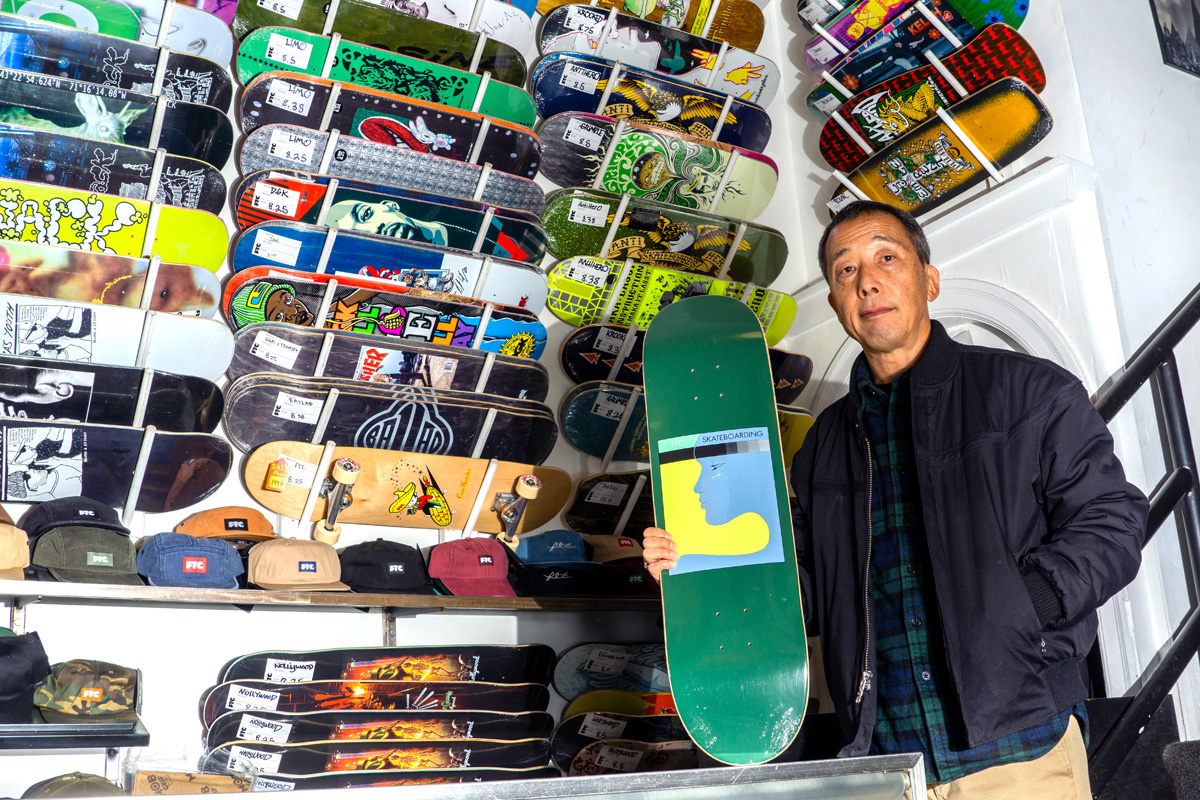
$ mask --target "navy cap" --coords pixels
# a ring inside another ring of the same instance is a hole
[[[381,539],[349,546],[339,552],[341,567],[341,581],[350,586],[355,592],[374,593],[437,594],[429,580],[424,560],[420,552],[413,546]]]
[[[508,579],[518,596],[527,597],[549,597],[556,596],[579,597],[590,597],[596,595],[593,577],[595,569],[575,569],[562,566],[537,566],[524,563],[519,556],[510,551]]]
[[[0,723],[27,723],[32,721],[35,688],[44,681],[50,673],[50,665],[37,632],[0,638]]]
[[[217,538],[201,538],[177,532],[163,532],[148,537],[143,541],[137,554],[137,567],[140,574],[146,577],[150,585],[199,588],[238,588],[238,576],[244,572],[242,561],[235,547],[228,542]]]
[[[558,529],[519,538],[516,553],[527,566],[558,566],[568,568],[593,568],[599,565],[588,558],[585,544],[581,536],[574,531]]]

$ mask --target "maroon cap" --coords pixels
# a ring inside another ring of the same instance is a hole
[[[515,597],[516,593],[508,580],[509,562],[507,548],[496,539],[489,537],[473,537],[450,541],[435,546],[430,553],[428,571],[430,576],[438,580],[454,595],[463,596]]]

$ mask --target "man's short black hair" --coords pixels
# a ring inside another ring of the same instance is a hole
[[[827,283],[831,285],[831,278],[828,273],[828,264],[826,256],[826,246],[833,230],[840,224],[873,212],[882,212],[890,215],[899,221],[907,233],[910,241],[923,265],[930,263],[931,253],[927,238],[921,226],[913,216],[904,210],[888,204],[869,200],[855,200],[836,213],[822,235],[818,249],[818,263],[823,276]]]

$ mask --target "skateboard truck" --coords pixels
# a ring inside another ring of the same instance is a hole
[[[326,495],[328,509],[326,519],[318,521],[314,527],[313,538],[318,541],[333,545],[340,538],[341,526],[337,523],[337,519],[342,510],[352,503],[352,490],[361,469],[360,465],[352,459],[343,457],[334,461],[332,468],[332,486],[327,490],[323,489],[322,493]]]
[[[515,550],[517,543],[516,533],[527,504],[531,500],[536,499],[542,484],[540,479],[530,473],[517,477],[514,492],[495,492],[492,510],[498,512],[504,529],[496,538]]]

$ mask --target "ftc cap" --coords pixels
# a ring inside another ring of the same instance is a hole
[[[84,659],[76,659],[53,665],[48,681],[34,693],[34,702],[48,723],[98,723],[136,720],[138,681],[138,670],[106,662]]]
[[[446,542],[435,546],[430,553],[429,574],[441,582],[450,593],[460,596],[516,597],[516,593],[508,580],[509,565],[508,548],[492,537],[472,537]]]
[[[262,513],[254,509],[240,506],[228,506],[199,512],[188,517],[175,527],[175,531],[200,538],[214,538],[250,541],[265,541],[277,538],[270,523]]]
[[[8,635],[0,636],[0,723],[27,723],[31,721],[34,704],[34,690],[51,672],[50,664],[37,633],[33,632],[17,636],[7,629],[3,629]]]
[[[50,529],[67,525],[99,528],[129,534],[128,528],[121,524],[119,517],[113,508],[85,497],[73,497],[46,501],[33,508],[25,517],[22,524],[23,528],[31,538],[36,537]]]
[[[73,798],[111,796],[123,796],[127,794],[114,783],[99,775],[76,772],[39,781],[28,788],[22,795],[22,800],[37,798]]]
[[[605,563],[630,558],[641,559],[643,555],[642,545],[636,540],[630,537],[610,534],[593,534],[581,536],[583,540],[589,549],[592,560],[598,562]]]
[[[45,568],[55,580],[71,582],[134,585],[143,585],[138,576],[134,548],[127,534],[102,528],[70,526],[55,527],[39,535],[31,560],[32,565]]]
[[[336,550],[329,544],[317,541],[286,538],[277,538],[254,545],[249,552],[247,578],[249,582],[267,590],[312,591],[350,591],[350,587],[339,581],[341,569]]]
[[[339,555],[341,566],[341,580],[357,592],[401,593],[430,595],[436,593],[430,582],[422,555],[415,547],[382,539],[353,545],[343,549]]]
[[[183,533],[164,532],[146,537],[137,553],[137,567],[140,574],[146,577],[150,585],[201,588],[238,588],[238,577],[245,571],[240,557],[234,545],[220,539],[203,539]]]
[[[573,531],[560,529],[520,538],[515,552],[525,564],[531,566],[555,566],[567,568],[582,568],[595,567],[596,563],[588,559],[584,543],[579,534]]]

